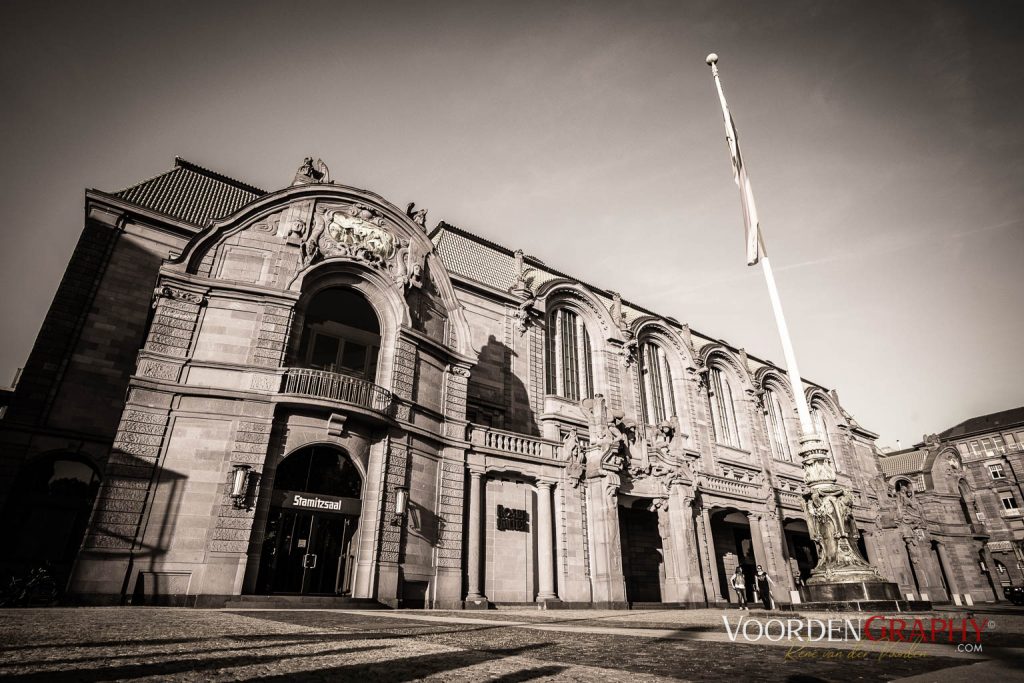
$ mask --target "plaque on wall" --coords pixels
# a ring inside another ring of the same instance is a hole
[[[500,531],[516,531],[529,532],[529,519],[527,510],[507,508],[501,505],[497,505],[497,529]]]

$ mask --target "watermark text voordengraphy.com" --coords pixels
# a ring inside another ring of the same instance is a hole
[[[906,619],[882,615],[853,619],[773,618],[763,620],[756,617],[740,616],[732,619],[724,614],[722,618],[729,639],[733,642],[744,641],[753,643],[765,640],[772,642],[787,641],[792,647],[786,659],[798,659],[823,657],[856,659],[867,657],[867,651],[855,650],[845,653],[835,652],[822,654],[798,646],[803,643],[857,643],[865,641],[908,645],[900,654],[890,650],[887,656],[926,656],[915,652],[915,646],[922,644],[956,644],[958,652],[982,652],[982,633],[995,625],[987,619],[963,618],[922,618]]]

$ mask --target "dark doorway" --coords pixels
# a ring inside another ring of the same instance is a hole
[[[784,528],[790,562],[790,567],[794,577],[798,582],[798,586],[806,584],[807,579],[810,578],[811,572],[817,564],[818,559],[815,546],[811,538],[805,521],[798,519],[787,519],[784,524]]]
[[[663,565],[661,537],[658,528],[658,513],[647,509],[650,501],[642,500],[634,503],[633,507],[618,506],[620,534],[627,601],[631,603],[640,602],[662,602],[661,588]]]
[[[736,599],[730,583],[737,567],[743,572],[747,602],[754,600],[754,578],[756,563],[749,523],[745,513],[731,509],[717,511],[711,515],[711,527],[720,585],[722,592],[721,597],[732,603]]]
[[[73,561],[80,548],[100,483],[100,477],[90,462],[75,454],[58,454],[31,459],[17,478],[2,520],[7,552],[0,551],[3,571],[17,574],[41,566],[46,566],[58,585],[63,586],[68,579]]]
[[[345,453],[333,447],[315,446],[303,449],[285,459],[277,469],[269,514],[263,543],[257,593],[350,595],[361,500],[362,479],[358,471]]]

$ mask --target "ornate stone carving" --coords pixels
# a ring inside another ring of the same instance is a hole
[[[411,202],[407,205],[406,214],[412,221],[425,230],[426,230],[427,213],[428,213],[427,209],[415,209],[415,202]]]
[[[629,366],[637,361],[639,345],[636,337],[627,330],[623,333],[627,336],[618,352],[625,366]]]
[[[925,528],[924,513],[920,502],[915,496],[913,485],[908,482],[899,487],[896,496],[896,520],[913,528]]]
[[[685,442],[689,437],[681,432],[678,417],[674,415],[668,420],[662,422],[656,426],[653,442],[654,449],[662,454],[667,459],[673,459],[682,457],[685,449]]]
[[[525,335],[531,325],[534,321],[538,314],[534,307],[536,299],[534,295],[530,292],[528,298],[518,304],[512,315],[517,330],[520,336]]]
[[[404,239],[395,235],[379,212],[363,204],[357,203],[346,207],[332,206],[324,208],[314,213],[312,229],[301,243],[302,265],[306,267],[327,258],[345,258],[361,262],[389,273],[397,284],[404,288],[422,288],[424,281],[426,250],[415,240]]]
[[[313,228],[309,236],[302,244],[303,264],[309,265],[324,258],[345,257],[361,261],[377,267],[383,267],[396,254],[397,246],[394,235],[384,227],[386,222],[379,213],[365,205],[357,203],[347,207],[328,207],[314,213]]]
[[[578,487],[585,472],[586,456],[578,437],[578,433],[575,427],[571,427],[562,444],[562,452],[566,461],[566,476],[574,488]]]
[[[160,362],[150,359],[142,359],[139,364],[139,374],[145,377],[173,381],[177,381],[180,366],[173,364]]]
[[[197,305],[203,305],[207,302],[206,297],[200,294],[168,286],[160,286],[154,292],[154,308],[158,299],[162,297],[173,300],[178,300]]]
[[[450,364],[446,366],[446,371],[451,374],[462,378],[469,379],[471,375],[470,369],[465,367]]]
[[[806,484],[810,490],[802,500],[810,535],[817,548],[819,560],[808,581],[808,585],[828,583],[871,582],[883,582],[881,574],[861,556],[855,544],[858,537],[857,529],[853,514],[854,499],[850,491],[837,483],[827,447],[816,435],[801,437],[801,453]]]
[[[425,259],[425,255],[417,242],[408,240],[400,240],[397,255],[392,265],[392,273],[396,283],[405,288],[414,287],[419,288],[423,287],[423,279]]]
[[[616,292],[609,292],[612,296],[612,303],[609,311],[614,324],[622,332],[626,331],[628,327],[626,323],[626,318],[622,306],[622,299],[620,294]]]
[[[297,172],[293,181],[293,185],[313,183],[329,183],[331,182],[329,169],[322,159],[317,159],[315,164],[312,157],[306,157]]]

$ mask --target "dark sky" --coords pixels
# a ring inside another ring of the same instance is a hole
[[[705,55],[717,51],[803,374],[838,391],[847,409],[886,444],[912,441],[971,416],[1024,404],[1020,353],[1024,336],[1024,10],[1019,2],[804,2],[456,3],[7,2],[0,6],[4,154],[0,169],[1,377],[6,381],[23,364],[81,229],[84,187],[114,191],[170,168],[175,155],[270,190],[286,186],[304,155],[322,156],[338,182],[376,191],[400,206],[411,199],[430,209],[431,224],[442,219],[526,253],[763,357],[782,361],[761,272],[744,264],[738,194],[731,177],[721,118]]]

